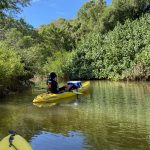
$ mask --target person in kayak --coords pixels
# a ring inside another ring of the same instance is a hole
[[[57,80],[57,76],[55,72],[51,72],[49,75],[47,82],[48,87],[47,91],[49,92],[49,91],[53,93],[60,93],[73,90],[74,87],[71,85],[66,85],[60,88],[59,88]]]

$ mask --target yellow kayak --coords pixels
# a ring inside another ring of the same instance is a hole
[[[0,143],[0,150],[32,150],[31,146],[29,144],[24,138],[19,135],[16,135],[13,137],[12,144],[10,144],[10,136],[12,135],[8,135],[8,136],[1,140]]]
[[[77,89],[79,90],[74,90],[69,92],[59,93],[61,94],[57,94],[49,93],[51,94],[45,93],[41,94],[36,97],[33,101],[33,103],[48,102],[55,102],[59,100],[67,98],[76,96],[83,93],[87,91],[90,86],[90,82],[89,81],[85,81],[87,82],[84,82],[80,88]]]

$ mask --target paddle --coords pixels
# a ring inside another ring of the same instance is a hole
[[[83,93],[75,91],[72,91],[73,93],[79,95],[83,94]]]
[[[78,92],[78,89],[75,90],[77,91],[71,91],[75,94],[76,94],[78,100],[78,96],[84,93]]]

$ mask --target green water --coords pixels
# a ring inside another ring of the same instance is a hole
[[[76,101],[75,97],[73,102],[67,101],[67,103],[63,103],[52,107],[38,107],[33,105],[32,101],[34,97],[43,91],[34,90],[2,99],[0,103],[0,139],[6,136],[9,129],[13,129],[14,130],[28,140],[32,146],[34,150],[149,150],[150,148],[150,83],[122,83],[98,81],[92,81],[89,94],[84,96],[80,96],[80,100]]]

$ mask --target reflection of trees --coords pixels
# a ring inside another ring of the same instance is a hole
[[[88,136],[88,140],[90,140],[90,143],[93,143],[95,148],[93,149],[125,149],[125,148],[129,149],[134,148],[143,149],[147,149],[150,145],[149,137],[150,131],[149,125],[150,125],[149,113],[149,109],[150,103],[148,99],[149,93],[147,86],[141,85],[140,86],[133,84],[116,83],[108,82],[97,82],[92,85],[96,88],[93,92],[93,101],[92,105],[86,105],[90,107],[83,110],[84,113],[83,116],[87,116],[87,119],[85,119],[87,122],[89,131]],[[91,104],[90,100],[86,102]],[[88,115],[93,117],[90,119]]]
[[[18,133],[24,137],[29,140],[33,135],[38,134],[39,131],[49,131],[53,133],[61,133],[67,135],[69,131],[79,131],[83,132],[86,136],[89,144],[93,146],[92,150],[93,149],[97,150],[104,149],[148,149],[150,145],[149,134],[150,136],[150,121],[149,117],[150,113],[149,109],[150,105],[149,99],[149,84],[143,85],[137,85],[133,83],[132,84],[103,82],[93,82],[92,86],[94,90],[93,90],[91,94],[87,96],[82,98],[80,105],[76,106],[71,104],[67,104],[55,106],[51,108],[40,108],[27,104],[21,104],[16,106],[12,105],[7,105],[0,108],[2,110],[0,116],[5,116],[4,118],[0,117],[0,128],[2,129],[1,134],[3,136],[7,135],[7,130],[11,128],[12,129],[17,130]]]

